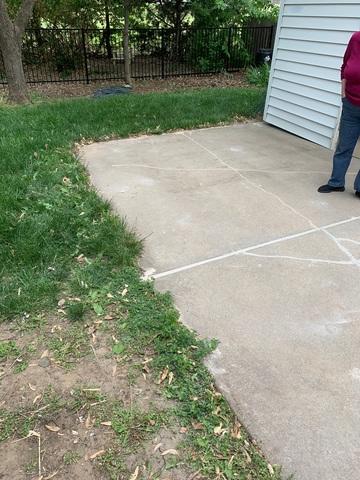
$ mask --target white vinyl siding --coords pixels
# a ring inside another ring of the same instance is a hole
[[[360,0],[331,1],[327,0],[282,0],[276,38],[264,117],[265,121],[328,148],[332,146],[336,134],[341,102],[340,95],[341,90],[340,69],[347,44],[353,32],[360,30]]]

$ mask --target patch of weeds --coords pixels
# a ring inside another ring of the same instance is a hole
[[[67,310],[68,316],[71,321],[79,321],[83,319],[86,307],[85,307],[84,303],[80,302],[73,302],[75,303],[70,303],[67,308]]]
[[[117,480],[120,478],[129,478],[129,473],[122,459],[121,452],[117,451],[113,448],[107,450],[105,454],[98,458],[97,464],[106,471],[110,478],[110,480]]]
[[[13,341],[0,341],[0,361],[3,361],[8,359],[12,357],[16,357],[20,355],[20,351],[15,342]]]
[[[91,350],[88,337],[84,326],[75,324],[71,326],[67,329],[59,333],[54,334],[47,342],[48,347],[52,352],[56,361],[62,366],[69,369],[73,367],[77,360],[89,354]]]
[[[267,63],[265,63],[260,66],[256,67],[249,67],[246,72],[246,78],[249,84],[254,85],[258,87],[266,87],[268,84],[270,72],[270,65]]]
[[[33,475],[37,473],[38,465],[38,461],[39,460],[35,459],[30,461],[24,466],[24,469],[25,473],[29,475]]]
[[[27,361],[23,359],[19,359],[18,363],[17,361],[14,367],[14,373],[18,374],[22,372],[27,369],[28,365],[29,365],[28,361]]]
[[[29,344],[25,346],[21,351],[14,341],[5,341],[0,343],[0,361],[7,360],[11,358],[16,357],[12,365],[13,372],[17,374],[23,372],[27,368],[29,364],[28,359],[30,355],[36,351],[34,344]]]
[[[29,316],[31,315],[25,313],[22,317],[18,318],[15,320],[16,330],[21,333],[25,333],[30,332],[34,330],[39,329],[45,325],[46,324],[46,320],[43,314]]]
[[[65,465],[71,465],[76,463],[80,460],[81,456],[79,453],[72,451],[67,451],[63,456],[63,461]]]
[[[43,394],[41,403],[40,407],[46,405],[46,409],[44,409],[45,414],[51,413],[55,413],[61,411],[66,405],[66,400],[56,392],[53,386],[49,385],[46,389]]]
[[[106,398],[101,392],[100,388],[92,386],[84,386],[78,388],[71,392],[72,396],[71,404],[70,408],[75,411],[84,410],[89,410],[93,407],[102,404],[106,403]]]
[[[117,342],[113,344],[112,349],[112,353],[115,355],[120,355],[124,353],[126,347],[125,346],[122,342]]]
[[[16,435],[20,437],[26,437],[31,429],[33,428],[35,423],[34,418],[28,416],[20,410],[15,412],[8,411],[4,409],[0,409],[0,441],[4,441]]]
[[[61,411],[68,403],[56,393],[52,386],[48,386],[44,392],[40,401],[37,405],[30,405],[27,409],[23,408],[18,410],[12,411],[5,409],[0,409],[0,441],[3,441],[14,436],[22,438],[27,436],[30,430],[33,430],[37,422],[45,422],[53,417],[57,413]]]
[[[168,420],[168,416],[166,412],[157,411],[151,412],[145,412],[135,409],[127,409],[115,404],[112,409],[111,423],[118,440],[120,446],[130,451],[137,447],[147,438],[148,438],[161,428]]]

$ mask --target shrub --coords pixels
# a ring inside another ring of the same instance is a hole
[[[260,66],[256,67],[251,67],[247,69],[246,74],[246,79],[249,84],[254,85],[260,87],[266,87],[268,84],[270,72],[270,65],[267,63],[265,63]]]

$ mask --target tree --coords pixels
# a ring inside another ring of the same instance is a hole
[[[26,26],[31,17],[34,5],[36,0],[23,0],[16,14],[14,19],[11,18],[5,0],[0,0],[0,48],[2,53],[9,90],[9,101],[17,103],[23,103],[28,100],[27,87],[24,72],[22,58],[22,41],[25,31]]]

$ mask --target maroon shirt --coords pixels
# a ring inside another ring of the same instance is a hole
[[[360,106],[360,31],[353,34],[350,40],[344,56],[344,60],[341,69],[341,79],[346,79],[346,85],[345,94],[348,100],[355,105]]]

